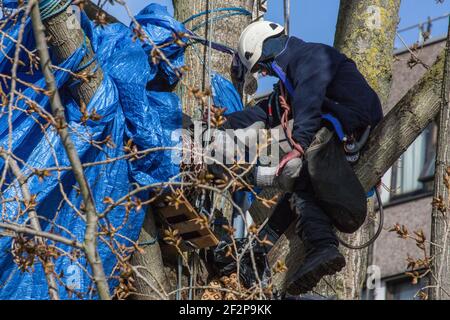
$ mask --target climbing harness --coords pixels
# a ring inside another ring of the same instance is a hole
[[[370,125],[367,127],[359,140],[356,140],[354,136],[345,134],[345,133],[340,122],[337,118],[330,114],[323,114],[322,118],[330,123],[333,127],[339,139],[343,144],[344,149],[346,156],[348,162],[352,164],[356,163],[359,159],[361,150],[367,142],[370,135],[371,129]]]

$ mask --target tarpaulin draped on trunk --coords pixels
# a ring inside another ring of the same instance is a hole
[[[82,13],[82,27],[94,50],[96,59],[104,74],[104,80],[87,107],[87,114],[97,113],[97,119],[84,121],[80,106],[69,94],[70,73],[58,69],[53,72],[65,107],[70,134],[83,163],[98,162],[126,155],[124,147],[130,139],[140,150],[164,146],[174,146],[177,142],[172,140],[172,132],[182,126],[182,112],[179,98],[173,93],[165,92],[155,79],[165,79],[169,85],[176,83],[177,78],[172,68],[164,62],[155,65],[149,57],[152,47],[148,42],[134,41],[132,29],[118,23],[104,26],[96,26]],[[48,126],[41,114],[31,111],[26,99],[18,99],[16,95],[15,107],[11,115],[12,135],[8,123],[8,106],[1,104],[0,131],[0,147],[7,149],[11,143],[14,156],[24,161],[18,162],[24,174],[31,174],[32,169],[71,166],[59,137],[53,126]],[[171,161],[171,150],[151,153],[135,161],[123,159],[85,168],[85,173],[93,194],[97,211],[101,212],[109,205],[104,201],[107,197],[117,201],[136,187],[167,181],[178,174],[179,166]],[[34,174],[28,181],[31,194],[36,196],[37,210],[43,230],[63,235],[68,238],[83,242],[85,229],[84,217],[76,213],[73,208],[81,208],[82,202],[73,173],[69,170],[51,172],[43,180]],[[49,299],[48,290],[42,263],[35,263],[33,269],[25,272],[20,271],[11,254],[12,238],[0,236],[0,299]],[[118,206],[108,214],[108,223],[116,229],[120,235],[112,240],[104,234],[99,241],[99,251],[112,292],[117,284],[117,259],[110,246],[120,252],[121,244],[130,245],[130,241],[136,241],[143,223],[145,208],[138,210],[133,209],[127,214],[125,206]],[[78,298],[66,290],[65,285],[77,292],[89,293],[82,298],[97,298],[92,280],[84,270],[90,270],[85,257],[73,262],[64,252],[71,253],[72,247],[55,243],[61,254],[55,261],[55,273],[59,275],[64,284],[59,287],[62,299]],[[137,21],[142,25],[147,36],[158,45],[172,41],[174,34],[185,33],[184,26],[168,15],[166,8],[152,3],[136,16]],[[14,176],[8,171],[2,191],[4,199],[16,199],[2,204],[2,220],[22,224],[28,222],[29,216],[21,199],[22,195]],[[221,104],[228,104],[239,110],[242,106],[230,82],[216,74],[213,82],[214,100]],[[30,60],[23,49],[17,77],[40,88],[46,88],[42,73],[37,69],[29,72]],[[0,74],[11,75],[12,62],[7,58],[13,56],[17,46],[9,38],[3,38],[4,49],[0,54]],[[19,82],[16,89],[31,101],[36,101],[47,113],[51,111],[48,97]],[[177,45],[173,44],[162,49],[174,68],[178,68],[184,65],[184,49]],[[79,67],[87,49],[82,47],[59,66],[74,71]],[[35,50],[31,21],[27,20],[22,44],[30,50]],[[20,24],[8,24],[2,29],[17,40]],[[8,95],[10,80],[1,84],[1,90]],[[109,143],[98,148],[92,141],[99,142],[109,138]],[[10,8],[18,1],[4,0]],[[144,200],[149,194],[141,192],[138,197]],[[3,172],[5,162],[1,158],[0,168]]]

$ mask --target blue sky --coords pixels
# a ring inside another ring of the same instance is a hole
[[[291,0],[291,34],[310,42],[319,42],[332,45],[333,43],[339,5],[339,0]],[[434,0],[402,0],[399,29],[426,21],[428,17],[435,18],[450,13],[450,0],[446,0],[441,4]],[[268,12],[265,19],[281,23],[283,23],[283,0],[268,0],[269,5]],[[172,0],[127,0],[128,4],[130,8],[134,13],[138,13],[140,9],[153,2],[165,5],[169,8],[169,12],[173,13]],[[447,30],[447,20],[445,19],[434,23],[432,31],[432,37],[438,37],[444,35]],[[106,9],[122,21],[128,23],[129,19],[124,10],[124,9],[117,5],[110,6]],[[407,43],[411,44],[418,40],[419,31],[416,29],[401,34]],[[270,89],[271,80],[266,79],[260,82],[260,89],[264,91]],[[400,48],[403,46],[397,38],[396,47]],[[184,0],[187,1],[198,1],[196,0]]]
[[[324,43],[329,44],[333,43],[334,35],[338,12],[339,0],[291,0],[291,33],[307,41]],[[428,17],[435,17],[450,13],[450,5],[448,0],[441,4],[435,2],[437,0],[402,0],[399,29],[418,23],[426,21]],[[277,22],[283,23],[283,9],[282,0],[269,0],[269,10],[266,19]],[[169,8],[169,12],[173,13],[172,0],[127,0],[128,4],[132,11],[136,13],[148,4],[153,2],[165,5]],[[128,23],[129,19],[121,6],[110,6],[107,10],[121,20]],[[439,22],[435,23],[433,30],[435,36],[443,35],[446,31],[446,21],[444,20]],[[417,40],[418,31],[414,30],[403,34],[406,40],[410,43]],[[185,0],[188,1],[197,1],[195,0]]]

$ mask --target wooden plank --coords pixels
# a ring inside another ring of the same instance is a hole
[[[195,247],[199,249],[204,248],[215,246],[219,243],[218,239],[211,233],[211,234],[197,238],[195,238],[188,241],[193,244]]]
[[[200,233],[202,235],[207,235],[208,233],[208,228],[202,228],[202,226],[198,223],[196,223],[197,219],[190,219],[192,220],[185,221],[171,225],[172,229],[176,229],[177,230],[182,234],[188,233],[196,231]]]
[[[174,206],[169,206],[158,208],[157,210],[164,218],[168,218],[175,217],[183,215],[186,216],[187,221],[188,220],[194,219],[197,217],[195,213],[191,211],[183,204],[178,207],[178,209]]]
[[[191,238],[187,240],[183,240],[180,249],[183,251],[188,251],[194,247],[197,249],[202,249],[217,245],[219,241],[215,235],[209,227],[205,228],[202,228],[201,224],[195,223],[200,216],[196,212],[190,211],[186,205],[182,204],[177,208],[174,206],[166,206],[162,196],[161,199],[154,207],[156,210],[164,219],[172,229],[178,230],[181,237],[186,239]]]

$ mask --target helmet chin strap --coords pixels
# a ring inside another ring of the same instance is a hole
[[[255,95],[258,89],[258,81],[255,75],[250,73],[248,74],[247,74],[245,78],[244,89],[245,94],[250,95]]]

